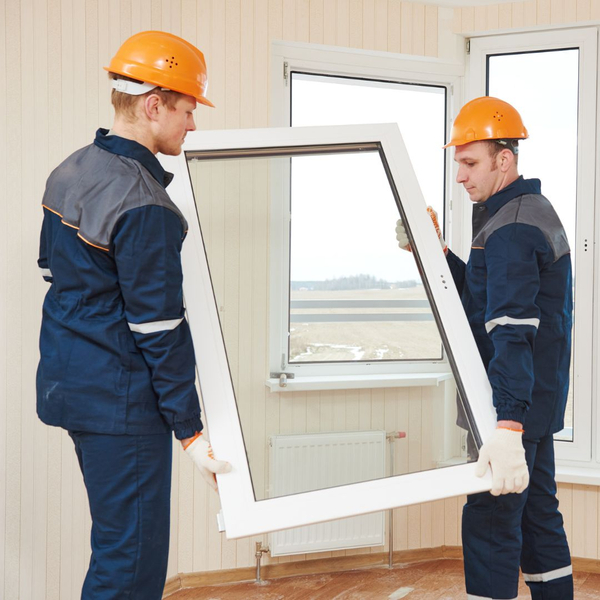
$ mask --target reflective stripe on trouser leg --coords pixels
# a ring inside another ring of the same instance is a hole
[[[555,469],[553,436],[546,436],[538,442],[535,462],[532,469],[528,500],[524,510],[522,522],[523,546],[521,558],[521,567],[525,581],[530,589],[533,600],[573,600],[573,584],[570,554],[556,495]]]
[[[92,518],[92,556],[82,592],[81,600],[161,600],[166,576],[169,540],[171,466],[172,452],[172,437],[170,433],[151,435],[108,435],[80,432],[71,432],[87,490]]]
[[[467,600],[496,600],[495,598],[479,596],[476,596],[471,594],[467,594]],[[507,600],[517,600],[517,595],[513,598]]]

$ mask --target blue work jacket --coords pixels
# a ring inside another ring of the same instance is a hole
[[[572,301],[571,256],[566,234],[550,202],[542,194],[539,180],[520,178],[473,208],[473,239],[471,252],[467,265],[449,250],[447,259],[493,390],[493,401],[499,420],[514,420],[524,424],[525,438],[534,439],[560,431],[564,426],[564,415],[569,385],[569,370],[571,353]]]
[[[72,154],[50,174],[43,199],[44,218],[41,234],[39,265],[44,279],[51,284],[44,301],[40,341],[41,356],[37,376],[37,411],[42,422],[69,430],[113,434],[149,434],[173,431],[180,440],[202,430],[198,397],[195,386],[195,360],[190,330],[184,314],[180,252],[187,229],[186,221],[165,190],[172,177],[146,147],[100,129],[93,143]]]

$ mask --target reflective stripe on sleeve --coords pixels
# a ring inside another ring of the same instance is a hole
[[[52,277],[52,273],[50,269],[46,268],[41,268],[40,266],[41,275],[44,277]]]
[[[568,566],[544,573],[528,574],[523,573],[523,577],[525,581],[534,582],[546,582],[571,575],[572,575],[572,565],[568,565]]]
[[[175,329],[183,320],[183,318],[178,319],[142,323],[128,323],[130,330],[134,332],[145,334],[171,330]]]
[[[485,327],[488,333],[498,325],[526,325],[535,327],[537,329],[539,326],[540,320],[536,318],[526,319],[517,319],[506,316],[503,316],[486,322]]]

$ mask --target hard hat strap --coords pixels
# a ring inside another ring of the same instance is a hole
[[[144,94],[158,87],[155,84],[143,82],[137,82],[124,79],[112,79],[112,88],[123,93],[136,96]],[[159,88],[163,91],[170,91],[170,90]]]
[[[518,139],[495,139],[494,142],[510,150],[516,155],[519,153]]]

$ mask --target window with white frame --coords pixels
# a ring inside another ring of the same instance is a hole
[[[181,156],[161,156],[164,167],[175,175],[168,191],[188,221],[190,231],[182,252],[186,309],[194,343],[199,382],[214,451],[234,466],[232,472],[217,477],[227,537],[239,537],[301,526],[489,489],[491,477],[476,478],[473,462],[495,425],[490,386],[444,256],[424,206],[424,200],[408,154],[396,124],[189,132]],[[291,159],[301,162],[307,180],[313,180],[312,169],[322,162],[328,165],[331,193],[340,194],[334,182],[349,172],[365,172],[372,178],[369,195],[396,211],[374,225],[385,229],[387,219],[402,216],[413,252],[396,250],[418,265],[436,330],[448,358],[448,371],[436,387],[412,382],[410,390],[398,388],[360,398],[353,392],[330,401],[316,393],[309,399],[283,394],[265,394],[262,383],[253,376],[253,363],[260,363],[266,330],[254,321],[255,313],[264,313],[264,261],[253,253],[263,240],[251,234],[261,230],[272,195],[284,197],[289,189],[289,167]],[[465,449],[462,442],[468,430],[470,443]]]
[[[311,164],[303,158],[290,160],[290,189],[283,205],[273,206],[273,228],[284,232],[271,246],[272,270],[271,370],[274,377],[282,372],[295,377],[378,374],[447,371],[447,365],[419,269],[412,256],[398,249],[395,238],[395,208],[373,189],[373,182],[385,180],[375,172],[380,165],[367,163],[363,156],[354,166],[334,159]],[[286,103],[273,124],[293,127],[391,122],[399,125],[427,205],[434,207],[444,227],[447,164],[443,149],[447,117],[454,83],[463,68],[430,60],[410,60],[359,51],[274,45],[274,72],[284,73],[275,104]],[[319,181],[335,186],[331,190]]]
[[[542,183],[542,192],[552,202],[565,228],[570,243],[574,277],[574,317],[571,380],[564,430],[556,436],[558,457],[576,461],[589,461],[592,456],[592,361],[593,333],[590,325],[593,321],[593,257],[594,210],[596,114],[597,30],[583,29],[508,35],[471,39],[469,90],[471,97],[485,94],[498,97],[514,105],[519,111],[529,132],[529,138],[520,144],[519,171],[526,178],[539,178]]]

